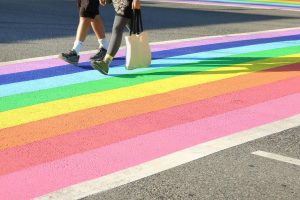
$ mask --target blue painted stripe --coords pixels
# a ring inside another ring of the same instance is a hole
[[[154,68],[161,68],[172,65],[176,65],[197,62],[200,60],[205,60],[220,57],[253,52],[273,49],[300,45],[300,39],[295,41],[278,42],[272,43],[255,45],[240,47],[204,52],[184,55],[178,56],[162,59],[154,60],[152,63],[151,68],[145,68],[139,69],[132,71],[125,70],[124,66],[120,66],[111,68],[110,72],[111,76],[116,76],[124,74],[134,73],[139,72],[150,70]],[[86,71],[84,72],[42,79],[30,81],[14,83],[5,85],[0,85],[0,97],[23,93],[52,88],[75,84],[107,78],[110,78],[107,76],[103,76],[99,73],[95,73],[94,71]]]
[[[270,38],[265,38],[239,41],[222,43],[214,44],[199,46],[188,47],[163,51],[153,52],[153,60],[182,55],[188,54],[196,52],[203,52],[220,49],[231,48],[249,45],[253,45],[257,44],[283,41],[300,40],[300,35],[292,35],[290,36],[286,36]],[[27,72],[22,72],[10,74],[2,75],[0,77],[0,85],[13,83],[45,78],[64,75],[87,71],[92,69],[90,66],[89,62],[81,63],[81,67],[77,67],[70,65],[66,65],[49,68],[45,69],[41,69]],[[126,58],[122,57],[115,60],[112,66],[116,66],[123,65]]]

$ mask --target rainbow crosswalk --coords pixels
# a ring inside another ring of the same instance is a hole
[[[300,9],[300,1],[298,0],[154,0],[159,2],[180,3],[196,4],[209,5],[214,5],[229,6],[233,6],[250,8],[254,8],[273,9],[278,9],[295,11],[299,11]]]
[[[31,199],[86,181],[105,176],[190,147],[300,114],[300,28],[181,40],[152,44],[153,60],[150,68],[128,71],[124,69],[124,49],[120,50],[119,54],[110,71],[110,76],[103,76],[90,68],[88,61],[89,54],[83,55],[80,67],[68,65],[55,58],[48,58],[0,65],[0,193],[1,199]]]

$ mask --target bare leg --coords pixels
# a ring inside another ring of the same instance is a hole
[[[91,19],[89,18],[80,17],[80,19],[79,24],[77,29],[76,40],[79,41],[83,42],[86,38],[90,29],[91,21]]]
[[[105,38],[105,30],[102,19],[100,19],[102,18],[98,15],[97,14],[95,18],[91,20],[91,25],[93,29],[94,33],[95,32],[97,39],[101,39]]]
[[[59,57],[65,61],[69,63],[77,65],[79,60],[79,53],[83,45],[83,43],[87,36],[90,29],[91,23],[91,19],[89,18],[80,17],[79,24],[77,28],[76,39],[74,43],[73,47],[71,51],[67,53],[61,53]]]

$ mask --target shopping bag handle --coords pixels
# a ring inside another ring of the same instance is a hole
[[[130,35],[135,34],[141,34],[139,33],[143,32],[143,25],[142,21],[141,10],[139,9],[134,9],[133,12],[132,19],[131,17],[130,31]]]

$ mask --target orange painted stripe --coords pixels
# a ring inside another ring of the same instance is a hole
[[[212,97],[244,89],[266,84],[294,77],[300,76],[300,63],[290,65],[255,73],[210,83],[177,90],[162,94],[116,103],[67,114],[18,126],[0,130],[0,150],[30,143],[57,136],[84,129],[109,122],[128,117],[159,110],[193,102]]]

